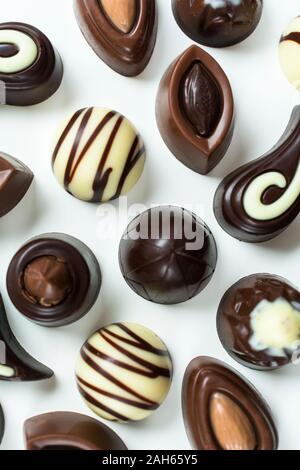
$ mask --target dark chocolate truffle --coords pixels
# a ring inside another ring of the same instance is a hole
[[[299,359],[300,341],[300,292],[286,280],[278,276],[267,274],[255,274],[242,279],[232,286],[224,295],[219,305],[217,317],[217,329],[220,340],[227,352],[236,360],[245,366],[260,370],[269,370],[278,368]]]
[[[277,431],[268,406],[261,395],[257,391],[244,377],[221,361],[205,356],[194,359],[187,368],[184,377],[182,391],[182,411],[187,434],[193,449],[198,450],[242,450],[246,451],[257,450],[276,450],[278,443]]]
[[[92,307],[96,300],[100,290],[101,282],[101,274],[99,265],[94,255],[88,247],[78,240],[65,234],[45,234],[31,240],[20,249],[11,261],[7,275],[7,286],[10,297],[17,309],[29,319],[44,326],[61,326],[70,324],[82,318]]]
[[[92,418],[84,415],[72,412],[52,412],[28,419],[24,424],[25,442],[27,450],[41,451],[62,450],[74,451],[77,450],[93,451],[100,450],[127,450],[126,446],[116,433],[107,426]]]
[[[262,12],[263,4],[263,0],[172,0],[173,13],[178,24],[185,34],[195,41],[206,46],[217,47],[226,47],[240,42],[247,38],[256,28],[260,20]]]
[[[217,259],[217,250],[214,238],[208,227],[194,214],[182,208],[169,206],[161,206],[149,210],[136,217],[129,225],[120,242],[119,255],[120,268],[127,284],[139,295],[149,301],[162,304],[174,304],[184,302],[199,294],[208,284],[215,270]]]

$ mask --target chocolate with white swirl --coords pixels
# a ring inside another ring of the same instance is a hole
[[[79,110],[69,118],[62,128],[53,155],[52,163],[54,174],[61,185],[70,193],[77,198],[89,202],[105,202],[116,198],[130,191],[137,182],[143,171],[145,160],[145,150],[143,141],[130,121],[120,114],[105,108],[99,108],[94,107]]]
[[[217,220],[224,230],[232,236],[242,241],[249,242],[264,242],[277,236],[289,226],[300,212],[300,106],[295,106],[290,121],[283,135],[275,147],[262,157],[237,169],[223,180],[216,193],[214,203],[214,210]]]
[[[39,103],[47,99],[55,93],[59,87],[61,83],[63,75],[63,65],[60,57],[58,53],[53,47],[48,38],[39,30],[32,26],[22,23],[9,22],[0,24],[0,72],[1,94],[1,104],[21,106],[32,105]]]
[[[154,412],[161,404],[167,395],[171,384],[172,376],[172,363],[170,355],[165,345],[160,338],[147,328],[137,324],[129,323],[118,323],[102,328],[89,338],[82,348],[76,369],[76,376],[79,390],[87,404],[94,412],[103,418],[112,421],[125,422],[142,420]]]
[[[292,20],[285,30],[280,40],[279,49],[279,56],[280,62],[283,72],[289,81],[294,87],[300,91],[300,15],[298,17]]]

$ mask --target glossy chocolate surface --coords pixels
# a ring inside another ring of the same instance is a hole
[[[24,427],[26,449],[35,451],[64,450],[127,450],[127,448],[117,434],[108,427],[97,420],[81,414],[70,412],[53,412],[30,418],[25,422]]]
[[[226,47],[240,42],[247,38],[256,29],[261,17],[263,4],[263,0],[172,0],[172,4],[174,16],[179,26],[187,36],[202,45],[213,47]]]
[[[23,198],[27,192],[33,180],[34,176],[30,169],[18,160],[0,151],[0,217],[2,217],[14,209]]]
[[[0,366],[0,380],[11,381],[35,381],[49,378],[53,376],[53,371],[37,361],[26,352],[18,342],[10,328],[2,298],[0,296],[0,349],[1,353]]]
[[[207,174],[217,165],[224,156],[230,144],[232,138],[234,125],[234,105],[231,87],[227,77],[217,62],[203,50],[194,45],[189,48],[170,65],[160,83],[156,104],[156,119],[162,137],[169,149],[179,161],[191,169],[201,174]]]
[[[5,420],[3,411],[1,405],[0,406],[0,445],[1,443],[3,438],[5,427]]]
[[[24,245],[16,254],[10,264],[7,275],[7,287],[11,300],[19,311],[29,319],[44,326],[61,326],[70,324],[80,319],[91,309],[97,298],[101,285],[101,274],[98,262],[89,248],[78,240],[67,235],[54,233],[42,235],[33,239]]]
[[[267,241],[279,235],[291,224],[300,212],[300,121],[300,106],[296,106],[292,113],[290,121],[283,135],[277,144],[262,157],[239,168],[225,178],[217,189],[214,201],[214,210],[216,218],[223,229],[232,236],[242,241],[255,243]]]
[[[193,449],[198,450],[276,450],[278,443],[277,432],[268,406],[258,392],[245,378],[221,361],[208,357],[203,356],[194,359],[189,365],[185,373],[182,390],[182,411],[187,434]]]
[[[33,105],[46,100],[52,96],[57,90],[62,82],[63,72],[63,64],[58,52],[53,47],[48,38],[38,29],[28,24],[13,22],[9,22],[0,24],[0,61],[0,80],[4,85],[4,89],[1,88],[1,101],[5,104],[19,106]],[[8,47],[8,41],[12,44]]]
[[[299,349],[300,332],[300,292],[286,280],[278,276],[267,274],[255,274],[242,279],[232,286],[224,295],[219,305],[217,317],[217,328],[219,337],[223,346],[230,355],[244,366],[259,370],[271,370],[289,364]],[[268,307],[268,311],[272,316],[267,323],[270,339],[274,341],[273,333],[279,341],[281,337],[289,339],[290,343],[279,347],[268,345],[258,341],[255,337],[254,321],[259,313],[263,312],[264,307]],[[276,320],[277,307],[283,315]],[[285,308],[289,308],[289,315],[284,316]],[[295,329],[294,337],[291,335]]]
[[[111,68],[122,75],[131,77],[139,75],[146,67],[152,55],[156,41],[158,17],[156,0],[74,0],[74,8],[76,17],[81,30],[84,36],[97,55]]]
[[[208,227],[194,214],[182,208],[169,206],[160,206],[142,213],[130,223],[120,242],[119,255],[120,268],[125,280],[134,292],[149,301],[162,304],[174,304],[184,302],[199,294],[207,285],[211,279],[215,270],[217,259],[217,250],[214,238]]]

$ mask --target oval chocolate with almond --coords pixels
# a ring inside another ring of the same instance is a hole
[[[222,362],[212,358],[203,356],[195,359],[189,364],[184,377],[182,392],[182,408],[186,431],[193,449],[202,450],[277,450],[278,441],[277,432],[268,405],[251,384],[239,374]]]

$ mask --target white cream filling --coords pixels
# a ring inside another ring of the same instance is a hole
[[[0,57],[0,73],[4,73],[9,74],[16,73],[29,68],[36,61],[38,54],[38,48],[34,40],[28,35],[22,32],[8,29],[9,30],[0,30],[0,43],[5,44],[13,44],[17,46],[19,50],[17,54],[11,57]]]
[[[13,378],[15,375],[15,370],[11,367],[1,364],[0,365],[0,379],[1,377],[8,378]]]

